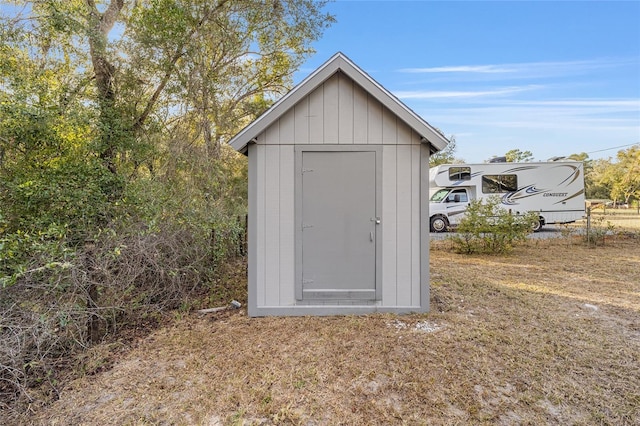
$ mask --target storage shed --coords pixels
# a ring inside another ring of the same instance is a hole
[[[359,68],[343,54],[337,53],[231,140],[229,145],[248,156],[249,189],[248,194],[248,312],[249,316],[358,314],[376,312],[425,312],[429,310],[429,260],[428,163],[430,154],[445,148],[447,139]]]

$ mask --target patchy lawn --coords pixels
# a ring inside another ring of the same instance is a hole
[[[385,315],[248,319],[242,310],[203,315],[190,314],[138,341],[134,348],[120,354],[112,369],[75,380],[67,386],[56,403],[29,416],[25,423],[60,424],[201,424],[205,425],[298,424],[306,425],[471,424],[640,424],[640,241],[636,239],[609,241],[605,247],[589,248],[569,239],[534,241],[506,256],[467,256],[450,253],[447,241],[431,245],[432,314],[424,315]]]

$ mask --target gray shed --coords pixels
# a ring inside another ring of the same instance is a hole
[[[429,154],[445,148],[447,139],[359,68],[343,54],[337,53],[231,140],[229,145],[248,156],[249,187],[248,244],[248,312],[250,316],[358,314],[376,312],[425,312],[429,310],[429,258],[428,167]]]

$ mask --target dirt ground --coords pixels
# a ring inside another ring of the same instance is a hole
[[[249,425],[295,424],[308,425],[357,425],[542,424],[585,425],[597,424],[640,425],[640,240],[630,238],[608,241],[604,247],[588,248],[576,240],[534,241],[506,256],[470,256],[451,253],[447,241],[431,244],[431,313],[426,315],[385,315],[249,319],[242,310],[203,315],[189,314],[139,340],[133,348],[122,352],[112,369],[78,379],[67,386],[55,404],[25,416],[25,423],[56,425],[106,424]],[[93,348],[96,359],[109,348]]]

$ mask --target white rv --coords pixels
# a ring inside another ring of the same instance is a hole
[[[534,230],[538,231],[546,224],[574,222],[584,216],[585,208],[583,163],[574,161],[555,161],[551,162],[516,163],[494,162],[479,164],[462,164],[440,165],[430,169],[430,228],[432,232],[444,232],[448,227],[457,225],[463,216],[470,201],[496,195],[502,198],[502,207],[516,214],[522,214],[533,211],[539,215],[539,221]]]

